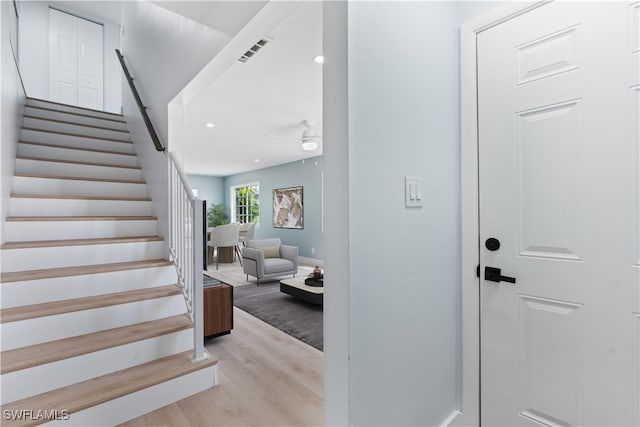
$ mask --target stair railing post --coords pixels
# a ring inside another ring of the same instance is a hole
[[[198,361],[209,357],[204,351],[204,320],[203,299],[204,295],[203,290],[203,274],[201,273],[203,264],[203,252],[201,249],[203,246],[203,232],[204,228],[203,215],[203,201],[196,197],[192,204],[192,252],[193,271],[192,278],[192,291],[194,343],[194,353],[192,357],[192,361]]]
[[[179,284],[183,291],[188,312],[193,324],[194,351],[190,359],[195,362],[206,359],[210,357],[204,349],[203,269],[204,253],[204,201],[195,197],[192,190],[174,153],[170,151],[169,158],[170,241],[170,254],[175,266]]]

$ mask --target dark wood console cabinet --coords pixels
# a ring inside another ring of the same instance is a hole
[[[204,337],[211,337],[229,334],[233,328],[233,287],[227,284],[223,283],[219,286],[209,287],[204,288],[204,299],[203,303],[204,317]]]

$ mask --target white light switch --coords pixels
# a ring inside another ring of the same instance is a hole
[[[423,191],[422,186],[422,177],[413,177],[405,176],[405,207],[423,207],[422,199],[422,195]]]

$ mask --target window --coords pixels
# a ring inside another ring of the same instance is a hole
[[[253,183],[240,186],[231,187],[232,199],[232,222],[249,223],[259,223],[259,216],[260,212],[259,207],[259,183]]]

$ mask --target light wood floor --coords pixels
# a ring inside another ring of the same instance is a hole
[[[125,423],[127,427],[140,426],[323,426],[323,352],[293,338],[234,307],[234,328],[230,335],[209,339],[206,344],[207,351],[220,361],[218,386]]]

